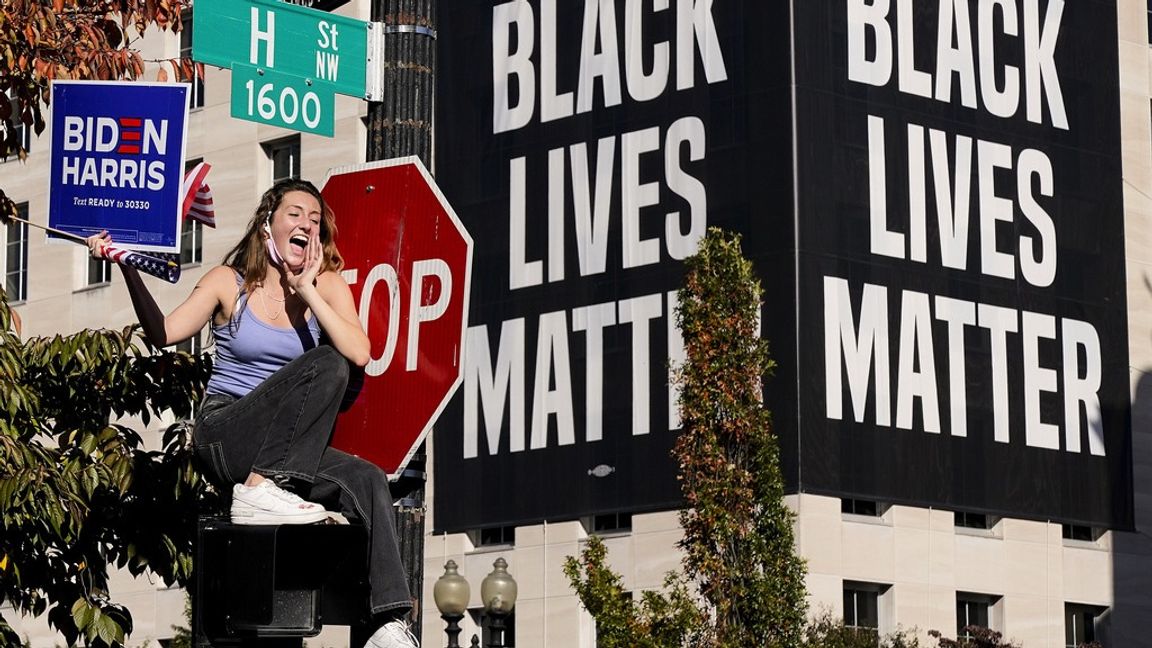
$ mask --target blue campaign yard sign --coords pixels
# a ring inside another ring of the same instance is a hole
[[[49,200],[49,226],[85,237],[106,228],[115,243],[127,248],[148,251],[179,252],[181,228],[181,190],[189,93],[186,84],[90,81],[55,81],[52,85],[52,149]]]

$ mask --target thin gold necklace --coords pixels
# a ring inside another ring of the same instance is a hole
[[[284,305],[286,299],[286,295],[284,299],[279,299],[267,296],[267,292],[261,283],[259,287],[259,291],[261,298],[262,304],[269,319],[273,321],[277,320],[286,310],[283,306],[280,311],[274,314],[267,305],[266,301],[266,297],[270,298]]]

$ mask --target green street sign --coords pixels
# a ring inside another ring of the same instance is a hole
[[[203,63],[232,68],[238,63],[310,80],[315,84],[325,83],[329,91],[365,99],[368,61],[368,23],[349,18],[274,0],[197,0],[193,14],[193,59]]]
[[[231,116],[238,118],[331,137],[334,133],[334,94],[328,84],[318,84],[306,78],[235,62],[232,67],[231,100]]]

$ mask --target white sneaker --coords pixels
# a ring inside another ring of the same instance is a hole
[[[416,638],[409,629],[408,624],[398,619],[389,622],[379,628],[369,639],[364,648],[419,648],[419,644]]]
[[[267,479],[250,488],[241,484],[234,485],[231,512],[231,519],[234,524],[249,525],[274,524],[306,524],[321,521],[327,517],[328,513],[320,504],[308,502],[296,495],[280,488],[271,479]]]

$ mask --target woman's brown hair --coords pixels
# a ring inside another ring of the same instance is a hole
[[[242,238],[225,256],[223,263],[238,272],[243,278],[241,292],[247,294],[257,285],[261,284],[266,277],[268,256],[263,228],[280,204],[287,193],[294,191],[306,192],[316,198],[320,206],[321,218],[319,235],[323,251],[323,257],[320,272],[339,272],[343,267],[344,263],[335,243],[337,232],[333,213],[318,190],[312,183],[305,180],[289,178],[277,182],[263,194]]]

